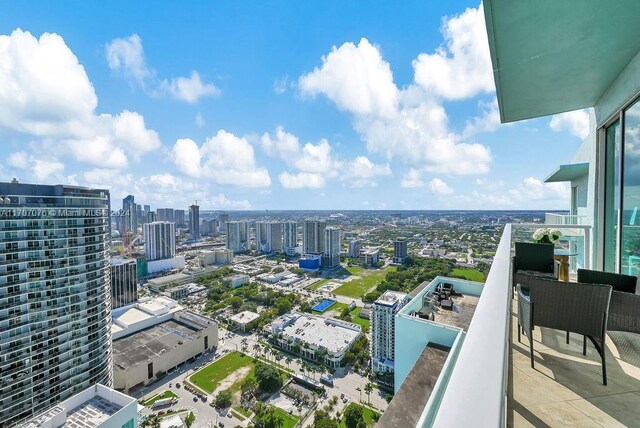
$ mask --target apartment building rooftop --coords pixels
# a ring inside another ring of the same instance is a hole
[[[395,291],[391,290],[386,290],[383,294],[379,296],[375,303],[375,304],[379,305],[392,306],[397,302],[402,300],[406,298],[407,294],[405,293]]]
[[[113,416],[117,413],[123,421],[137,417],[137,403],[135,399],[105,386],[98,384],[84,390],[18,426],[22,428],[56,428],[60,427],[71,428],[96,428],[110,425]],[[126,416],[121,413],[126,406]],[[119,422],[118,426],[123,425]]]
[[[194,340],[197,336],[198,329],[174,319],[170,319],[163,322],[114,341],[113,346],[114,364],[124,369],[149,360],[150,355],[157,356],[181,345],[186,342]]]
[[[339,353],[350,347],[362,332],[359,325],[329,318],[318,317],[305,314],[301,314],[298,317],[294,318],[292,323],[286,326],[283,330],[283,335],[305,342],[313,346],[326,348],[328,352]]]

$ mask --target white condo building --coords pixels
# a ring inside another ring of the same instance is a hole
[[[226,223],[226,241],[227,249],[231,250],[235,253],[241,253],[249,251],[250,225],[247,221],[231,221]]]
[[[303,254],[322,254],[324,251],[324,233],[326,226],[326,221],[305,220],[303,224]]]
[[[389,290],[387,290],[374,302],[371,318],[371,328],[372,334],[371,345],[372,367],[375,372],[390,372],[394,371],[395,352],[394,348],[395,340],[395,314],[402,308],[406,302],[407,294]]]
[[[176,244],[175,223],[163,221],[157,221],[159,222],[148,223],[144,225],[145,254],[148,261],[172,258],[175,256]]]
[[[283,252],[283,223],[279,222],[269,222],[263,221],[255,223],[256,249],[257,251],[265,253],[276,252]]]
[[[334,267],[340,265],[340,229],[333,227],[327,227],[324,231],[324,250],[322,256],[322,266],[327,267]]]
[[[283,230],[283,242],[284,252],[289,255],[295,255],[298,242],[297,241],[297,222],[290,221],[283,223],[284,232]]]
[[[0,183],[0,290],[0,426],[11,426],[16,422],[28,418],[97,383],[112,386],[111,340],[109,326],[111,318],[109,271],[106,245],[109,238],[109,191],[72,186]]]

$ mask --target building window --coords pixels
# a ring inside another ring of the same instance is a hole
[[[640,276],[640,164],[640,100],[637,101],[624,111],[623,152],[622,203],[620,259],[621,273]]]
[[[640,276],[640,217],[640,100],[636,100],[627,108],[620,112],[618,119],[605,129],[604,172],[605,181],[604,196],[604,217],[603,221],[604,239],[604,269],[608,271]]]
[[[134,419],[132,418],[124,424],[123,423],[122,428],[134,428],[135,424],[134,423]]]
[[[153,377],[153,363],[151,362],[152,363],[148,363],[148,379],[154,378]]]

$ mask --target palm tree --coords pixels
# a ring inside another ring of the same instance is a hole
[[[288,369],[290,369],[290,365],[292,361],[292,358],[288,356],[285,358],[285,362],[286,364]]]
[[[373,385],[371,382],[367,382],[367,383],[365,386],[365,392],[367,393],[368,399],[368,404],[370,407],[370,395],[373,389]]]
[[[254,352],[254,354],[257,354],[260,348],[260,347],[259,343],[256,342],[253,346],[252,348]]]

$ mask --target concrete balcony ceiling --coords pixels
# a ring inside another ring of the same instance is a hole
[[[595,106],[611,86],[640,51],[640,0],[620,0],[609,2],[598,0],[566,1],[551,0],[525,1],[499,0],[484,0],[484,10],[497,94],[502,122],[510,122]]]

